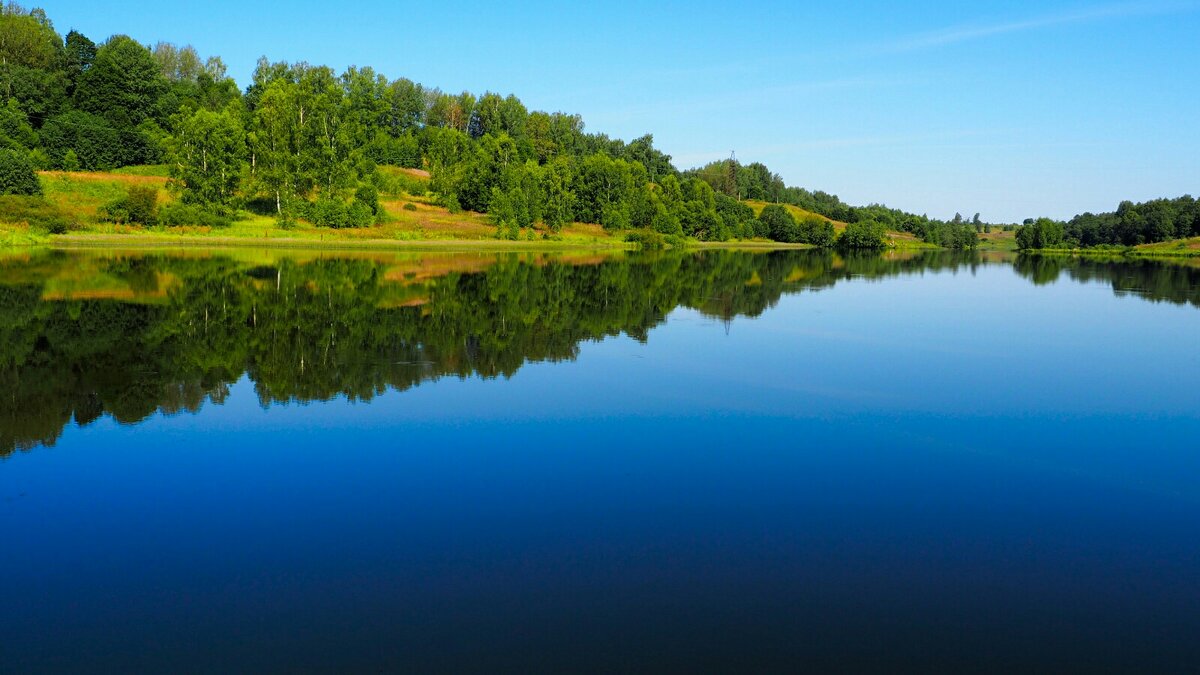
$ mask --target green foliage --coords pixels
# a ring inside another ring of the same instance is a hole
[[[60,168],[65,171],[81,171],[82,165],[74,149],[71,148],[66,150],[60,162]]]
[[[78,227],[58,206],[38,196],[0,195],[0,222],[18,224],[22,223],[45,230],[51,234],[62,234]]]
[[[837,247],[842,250],[883,249],[886,245],[884,239],[884,229],[882,225],[869,221],[864,221],[849,224],[837,241]]]
[[[752,238],[759,235],[756,227],[757,221],[753,209],[747,205],[721,192],[717,192],[715,196],[715,208],[718,215],[722,220],[726,228],[735,236],[742,238]]]
[[[530,226],[534,223],[529,211],[528,199],[524,191],[518,186],[514,186],[505,191],[498,187],[492,188],[492,198],[487,210],[493,222],[503,231],[514,227],[518,229]]]
[[[42,195],[42,187],[26,153],[22,151],[10,149],[0,149],[0,195]]]
[[[161,73],[159,65],[148,49],[128,36],[118,35],[111,38],[98,49],[94,61],[80,77],[74,94],[75,102],[79,109],[105,119],[118,129],[132,129],[156,114],[158,99],[168,90],[168,83]]]
[[[0,62],[14,64],[30,68],[48,68],[59,59],[62,44],[59,37],[42,11],[27,12],[14,3],[9,3],[0,13]]]
[[[55,166],[65,168],[67,153],[71,153],[76,169],[99,170],[110,169],[122,163],[125,158],[121,134],[102,118],[82,111],[71,111],[47,120],[41,132],[42,143]]]
[[[0,148],[6,148],[27,151],[38,146],[38,136],[29,123],[26,113],[22,110],[15,99],[9,99],[6,105],[0,108]]]
[[[167,141],[170,164],[170,172],[173,184],[179,189],[183,202],[220,207],[229,207],[238,194],[246,153],[245,134],[240,117],[234,109],[216,113],[201,109],[189,114],[181,113],[172,118],[174,133]]]
[[[1174,199],[1159,199],[1137,204],[1127,201],[1121,203],[1115,212],[1098,214],[1086,213],[1076,216],[1064,225],[1064,241],[1083,247],[1094,247],[1108,245],[1132,246],[1200,235],[1200,203],[1189,195]]]
[[[158,223],[166,227],[197,226],[215,228],[224,228],[232,225],[232,217],[211,211],[196,205],[176,202],[162,206],[158,212]]]
[[[832,247],[835,242],[835,230],[832,223],[818,216],[809,215],[802,218],[797,224],[800,242],[824,248]]]
[[[1016,237],[1018,248],[1023,250],[1049,248],[1061,245],[1064,239],[1064,228],[1063,223],[1046,218],[1040,218],[1030,224],[1024,226],[1017,230]]]
[[[409,133],[399,137],[393,137],[383,132],[376,132],[366,147],[366,154],[370,159],[378,164],[410,168],[420,168],[422,164],[421,150],[419,142],[413,134]]]
[[[775,241],[789,243],[801,243],[801,232],[792,214],[783,206],[776,204],[769,204],[763,208],[758,217],[768,237]]]
[[[379,200],[379,190],[371,183],[362,183],[356,190],[354,196],[354,203],[360,204],[369,210],[373,217],[378,216],[383,213]]]
[[[633,231],[625,235],[624,241],[638,245],[640,249],[653,250],[664,249],[667,245],[665,237],[658,232],[650,231]]]
[[[131,223],[145,225],[155,225],[158,221],[158,210],[157,206],[158,190],[152,187],[131,186],[125,196],[101,207],[99,214],[103,220],[122,224]]]

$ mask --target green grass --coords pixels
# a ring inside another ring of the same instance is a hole
[[[551,239],[540,229],[534,231],[535,241],[528,241],[529,230],[522,231],[520,241],[502,241],[495,238],[496,228],[486,215],[471,212],[453,213],[438,205],[431,195],[419,194],[429,182],[427,171],[391,167],[379,167],[398,190],[380,200],[385,212],[381,223],[367,228],[332,230],[301,221],[288,228],[281,227],[274,216],[242,212],[229,227],[182,226],[178,227],[128,225],[100,222],[98,211],[102,206],[126,196],[131,186],[157,187],[160,205],[172,202],[164,166],[137,166],[110,172],[40,172],[45,198],[81,228],[71,234],[52,237],[37,228],[0,217],[0,245],[17,246],[49,242],[64,245],[194,245],[209,246],[271,243],[284,246],[380,248],[461,245],[471,248],[536,249],[603,248],[629,248],[624,232],[610,233],[597,224],[572,223]],[[906,233],[888,232],[891,248],[905,250],[936,248]],[[696,247],[780,246],[772,241],[732,242],[690,242]],[[793,206],[785,206],[797,218],[817,215]],[[750,201],[746,203],[759,212],[767,203]],[[832,221],[836,230],[843,230],[846,224]]]
[[[23,247],[47,245],[51,242],[50,236],[44,232],[24,227],[13,227],[0,227],[0,248],[9,247]]]
[[[813,217],[832,222],[836,232],[840,234],[845,228],[847,224],[843,222],[830,219],[815,213],[790,204],[780,204],[798,221],[806,218]],[[756,216],[760,215],[762,211],[770,202],[755,200],[743,200],[743,203],[752,208]]]
[[[1017,248],[1015,236],[1015,231],[1006,231],[995,229],[990,233],[982,234],[978,248],[981,251],[994,251],[1015,252]]]

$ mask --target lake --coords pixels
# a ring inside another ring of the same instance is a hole
[[[849,257],[806,251],[612,254],[288,253],[244,249],[225,252],[36,252],[0,259],[0,672],[353,672],[965,671],[1196,671],[1200,656],[1200,265],[939,253]]]

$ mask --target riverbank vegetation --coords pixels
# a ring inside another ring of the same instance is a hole
[[[1129,201],[1122,202],[1114,212],[1097,214],[1085,213],[1064,222],[1043,218],[1027,221],[1017,232],[1017,246],[1023,250],[1064,251],[1084,251],[1103,254],[1120,253],[1137,255],[1200,256],[1200,203],[1189,195],[1175,199],[1159,199],[1136,204]]]
[[[371,230],[423,214],[473,233],[482,220],[491,238],[556,241],[596,227],[612,241],[625,241],[627,231],[653,232],[668,241],[767,240],[832,247],[848,225],[862,223],[840,247],[908,242],[907,237],[859,237],[862,232],[892,232],[948,248],[973,248],[982,222],[943,222],[878,206],[850,207],[831,194],[788,186],[762,163],[743,165],[733,159],[681,172],[648,134],[630,141],[587,132],[579,115],[530,110],[514,95],[445,92],[404,78],[390,79],[366,66],[337,73],[325,66],[259,60],[250,85],[242,91],[227,74],[222,59],[162,41],[149,47],[121,34],[98,43],[75,29],[61,36],[45,12],[6,4],[0,15],[0,148],[0,192],[27,197],[25,206],[0,213],[0,221],[20,224],[45,237],[62,231],[173,228],[202,231],[262,226],[269,219],[279,231],[320,229],[326,233]],[[790,224],[773,210],[764,223],[748,200],[800,208],[806,215]],[[124,175],[145,180],[113,195],[108,178],[115,170],[153,166]],[[33,216],[38,209],[54,211],[37,200],[62,206],[62,219]],[[399,230],[419,239],[434,235],[425,227]],[[83,194],[81,201],[55,199],[73,188]],[[30,170],[49,172],[31,181]]]

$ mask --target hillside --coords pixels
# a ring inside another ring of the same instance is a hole
[[[137,235],[139,241],[154,243],[192,239],[217,243],[263,238],[278,243],[313,241],[366,246],[396,242],[473,242],[479,245],[504,244],[496,239],[497,226],[489,215],[466,211],[454,213],[439,204],[435,196],[428,192],[430,176],[425,170],[384,166],[379,168],[384,188],[378,198],[383,214],[380,222],[370,227],[333,229],[302,220],[283,228],[271,211],[240,211],[240,217],[227,228],[199,226],[166,227],[104,222],[101,208],[125,196],[131,187],[156,188],[159,206],[175,202],[175,194],[169,189],[166,166],[141,165],[103,172],[72,171],[41,171],[38,175],[47,203],[74,224],[69,234],[54,236],[54,241],[80,243],[120,243],[126,236]],[[546,229],[540,225],[521,230],[520,242],[543,245],[624,247],[623,236],[607,232],[601,225],[577,223],[566,224],[551,242]],[[43,230],[23,222],[20,216],[0,211],[0,244],[16,245],[48,241]],[[888,231],[890,246],[904,249],[935,248],[909,233]],[[782,204],[796,219],[821,216],[792,205]],[[744,200],[757,216],[769,202],[757,200]],[[767,244],[767,240],[736,240],[730,243]],[[831,221],[839,235],[846,227],[846,222]]]
[[[228,228],[186,226],[169,228],[102,222],[100,208],[125,196],[131,187],[152,187],[157,189],[159,204],[169,204],[175,199],[168,189],[165,166],[137,166],[110,172],[46,171],[38,173],[46,200],[82,228],[58,239],[83,241],[101,236],[138,234],[145,238],[209,237],[226,239],[261,238],[276,240],[306,240],[356,242],[444,240],[485,242],[495,240],[496,228],[487,215],[469,212],[451,213],[424,192],[430,176],[423,170],[381,167],[385,176],[400,179],[379,199],[385,215],[381,222],[371,227],[336,230],[301,221],[288,228],[281,227],[273,214],[245,212]],[[597,225],[574,223],[564,227],[557,242],[582,245],[617,245],[623,242]],[[29,231],[28,226],[0,212],[0,230],[7,232],[10,243],[22,243],[17,235]],[[533,230],[534,236],[541,237],[545,230]],[[400,188],[406,186],[414,195]]]

